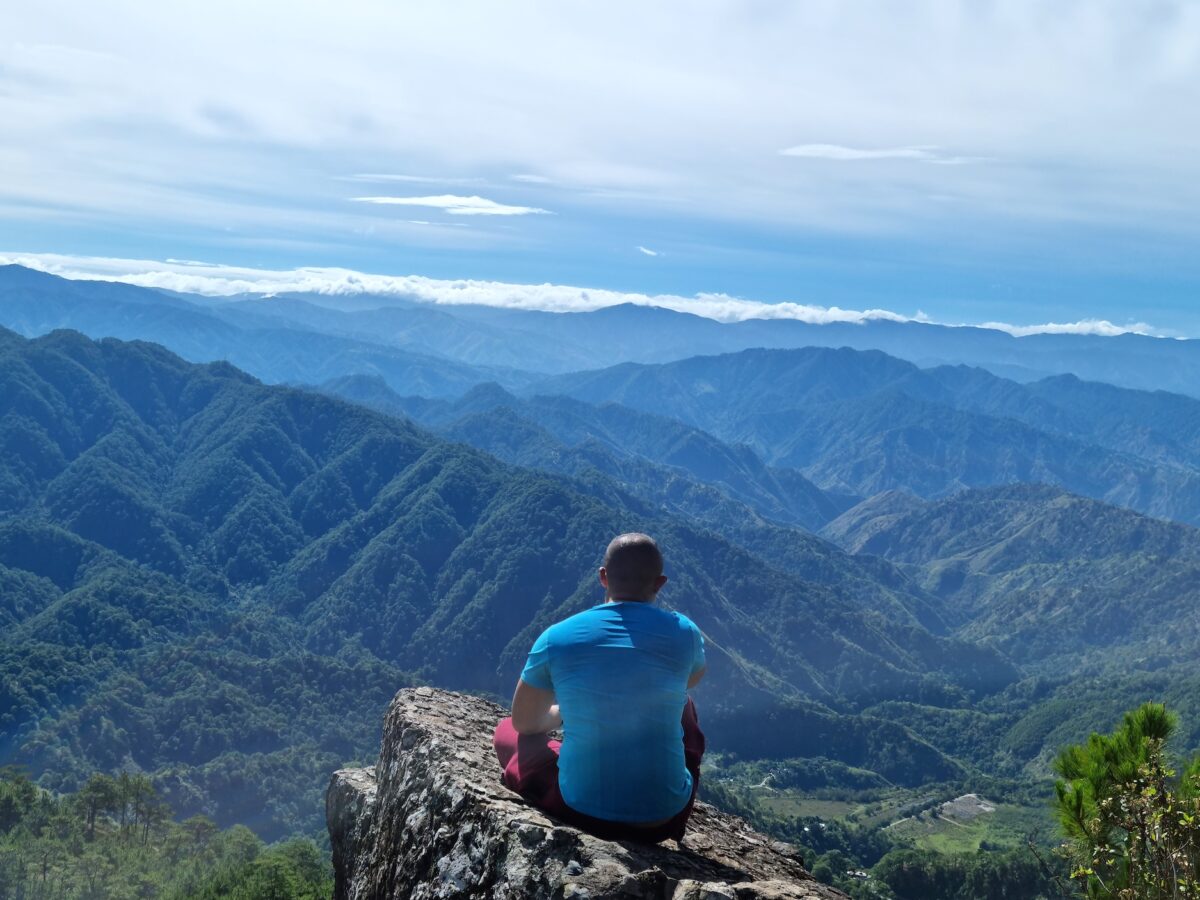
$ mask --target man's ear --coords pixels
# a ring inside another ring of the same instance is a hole
[[[665,575],[660,575],[655,580],[653,591],[656,595],[668,581],[668,577]]]
[[[608,584],[607,572],[605,567],[600,567],[598,574],[600,584],[607,590]]]

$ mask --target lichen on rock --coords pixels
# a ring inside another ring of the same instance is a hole
[[[336,874],[335,900],[386,900],[440,898],[531,898],[593,900],[604,898],[669,898],[675,900],[813,900],[846,896],[811,879],[792,848],[753,831],[744,821],[699,802],[683,841],[653,845],[605,841],[550,818],[502,786],[491,742],[494,726],[508,711],[480,698],[427,688],[401,690],[386,714],[381,754],[376,767],[335,772],[327,794],[327,816]]]

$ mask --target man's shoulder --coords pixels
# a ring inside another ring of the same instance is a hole
[[[654,603],[636,604],[637,609],[646,617],[659,622],[672,624],[678,627],[689,630],[697,628],[693,621],[683,613]]]
[[[573,614],[548,627],[545,633],[550,640],[566,639],[599,626],[610,618],[622,616],[618,607],[626,604],[602,603]],[[694,622],[683,613],[651,604],[628,604],[635,612],[631,625],[648,620],[655,622],[654,629],[662,629],[664,625],[686,631],[700,631]]]
[[[646,604],[642,615],[637,617],[650,629],[659,634],[686,634],[699,633],[699,629],[691,619],[682,612],[654,604]]]
[[[595,606],[575,613],[547,627],[544,633],[549,639],[560,638],[576,632],[580,628],[585,628],[602,617],[602,606]]]
[[[690,631],[699,631],[698,627],[688,616],[681,612],[674,610],[664,610],[676,620],[681,628]]]

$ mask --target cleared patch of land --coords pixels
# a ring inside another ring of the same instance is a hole
[[[910,843],[917,847],[945,853],[974,852],[982,848],[1008,848],[1023,844],[1027,835],[1049,833],[1053,827],[1048,808],[1025,806],[1007,803],[994,803],[972,794],[967,794],[914,815],[897,820],[888,827],[889,837]]]

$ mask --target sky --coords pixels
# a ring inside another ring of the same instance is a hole
[[[0,258],[65,273],[215,292],[292,289],[409,291],[432,299],[572,310],[625,301],[659,303],[725,319],[762,315],[851,320],[876,316],[1029,328],[1200,336],[1200,4],[1194,2],[969,0],[932,2],[471,2],[152,2],[40,0],[6,9],[0,45]]]

